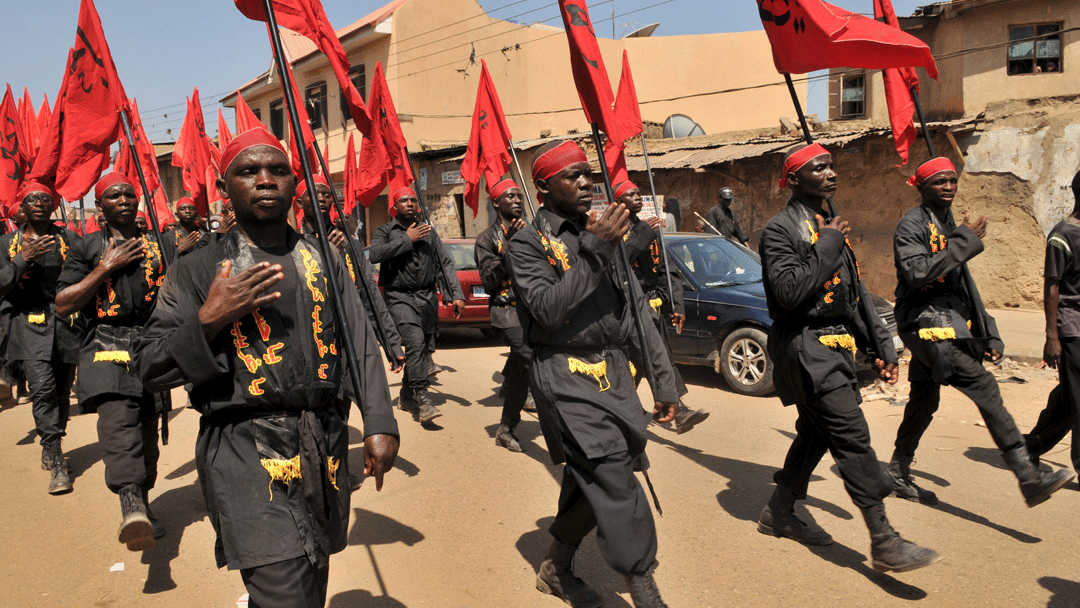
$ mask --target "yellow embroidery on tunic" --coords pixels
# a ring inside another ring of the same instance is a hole
[[[631,374],[632,377],[636,377],[637,373],[637,371],[634,365],[631,361],[628,360],[628,363]]]
[[[649,299],[649,304],[654,310],[659,311],[664,301],[660,298]]]
[[[9,259],[13,259],[22,249],[22,244],[20,241],[18,234],[16,234],[13,238],[8,251]]]
[[[819,238],[819,233],[815,229],[813,225],[810,220],[806,220],[805,223],[809,230],[810,236],[810,240],[811,244],[816,244]]]
[[[309,251],[302,249],[300,251],[305,270],[305,283],[312,293],[313,301],[318,302],[324,301],[324,297],[318,286],[318,279],[317,275],[321,273],[318,263]]]
[[[268,485],[272,502],[273,498],[272,482],[276,480],[288,485],[293,479],[302,479],[299,454],[290,459],[261,459],[260,463],[270,476],[270,482]]]
[[[36,314],[32,313],[28,314],[28,321],[33,324],[44,325],[46,320],[46,316],[44,312]]]
[[[820,343],[836,350],[846,349],[851,351],[853,355],[856,354],[857,350],[854,337],[848,334],[839,334],[835,335],[823,335],[818,338]]]
[[[955,329],[950,327],[951,328],[924,328],[919,330],[918,335],[920,339],[934,342],[944,340],[952,340],[957,338]]]
[[[266,378],[259,378],[252,380],[248,388],[250,394],[254,396],[258,396],[264,394],[265,391],[261,388],[261,385],[266,382]]]
[[[110,362],[122,364],[126,367],[130,360],[130,353],[127,351],[100,351],[95,353],[93,361],[96,362]]]
[[[337,473],[340,463],[340,459],[331,457],[327,457],[328,475],[328,479],[335,490],[340,490],[336,483]]]
[[[606,376],[607,366],[606,360],[598,363],[589,363],[573,357],[567,357],[570,373],[579,373],[592,376],[598,383],[600,393],[609,389],[611,385]],[[606,387],[603,385],[607,383]]]

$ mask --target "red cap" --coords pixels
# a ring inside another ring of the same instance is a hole
[[[415,197],[417,195],[412,188],[406,186],[398,189],[393,195],[390,202],[394,203],[401,198],[410,195]]]
[[[518,188],[520,189],[514,180],[508,178],[500,181],[490,188],[488,191],[489,198],[493,201],[495,201],[508,190],[512,188]]]
[[[788,187],[787,175],[792,172],[798,170],[813,159],[821,155],[830,153],[825,147],[818,143],[814,143],[796,152],[786,159],[783,170],[783,175],[779,182],[779,187],[783,189]]]
[[[639,188],[632,182],[628,180],[616,185],[614,194],[616,201],[631,190]]]
[[[15,202],[10,206],[15,210],[8,214],[8,218],[12,216],[17,212],[23,201],[28,195],[37,192],[45,193],[51,196],[54,210],[60,205],[60,197],[55,189],[39,181],[30,180],[23,183],[20,187]]]
[[[195,204],[192,198],[187,196],[184,196],[177,200],[176,205],[177,210],[181,205],[187,204],[194,205]]]
[[[942,157],[937,157],[927,161],[918,167],[915,174],[909,178],[908,183],[912,186],[917,186],[936,174],[945,171],[956,171],[954,164],[948,158]]]
[[[567,167],[576,163],[589,161],[577,141],[567,140],[534,159],[532,165],[532,173],[533,179],[548,179]]]
[[[255,127],[235,137],[226,147],[221,156],[220,168],[222,167],[221,174],[224,175],[235,158],[243,151],[256,146],[269,146],[279,151],[288,158],[288,155],[280,143],[269,131],[261,127]]]
[[[305,193],[307,193],[308,189],[307,181],[303,180],[299,185],[296,192],[296,198],[302,198]],[[325,177],[319,174],[313,176],[314,181],[317,185],[321,184],[330,187],[329,183]]]
[[[134,188],[134,185],[124,174],[114,171],[101,178],[95,186],[95,200],[101,200],[105,191],[111,187],[120,184],[125,184]]]

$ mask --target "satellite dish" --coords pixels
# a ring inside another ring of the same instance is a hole
[[[660,24],[658,23],[654,23],[638,29],[624,36],[623,38],[641,38],[650,37]]]
[[[673,114],[667,118],[663,126],[663,138],[681,138],[695,136],[701,136],[706,134],[699,124],[691,118],[682,114]]]

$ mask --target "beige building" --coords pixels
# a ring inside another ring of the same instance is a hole
[[[472,236],[489,224],[485,200],[475,221],[461,206],[463,187],[456,172],[461,164],[434,161],[461,156],[469,135],[481,60],[486,59],[516,141],[586,133],[588,129],[570,71],[567,40],[562,28],[539,24],[521,24],[488,17],[475,0],[396,0],[337,32],[349,57],[358,90],[367,98],[376,62],[382,62],[406,139],[423,175],[419,181],[437,226],[448,236]],[[791,115],[791,101],[784,86],[753,88],[780,81],[773,67],[768,39],[763,31],[687,36],[631,37],[599,40],[614,90],[618,84],[623,49],[629,54],[644,121],[662,124],[672,114],[690,115],[707,133],[762,128],[778,124],[778,117]],[[299,87],[305,97],[320,147],[329,145],[329,171],[341,175],[348,132],[339,90],[326,59],[309,40],[284,30],[284,41]],[[280,138],[289,138],[277,73],[269,70],[238,88],[247,103]],[[369,231],[387,220],[384,204],[374,205],[365,221]],[[558,16],[554,6],[529,16],[541,19]],[[235,106],[235,94],[221,100],[225,106]],[[806,83],[799,84],[798,92],[805,99]]]

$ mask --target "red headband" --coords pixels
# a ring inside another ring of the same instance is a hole
[[[145,211],[138,211],[137,213],[137,217],[141,217],[147,222],[148,226],[150,222],[149,217]]]
[[[631,190],[639,188],[632,182],[628,180],[616,185],[614,194],[616,201]]]
[[[220,165],[222,167],[221,174],[224,175],[237,156],[243,151],[256,146],[268,146],[277,150],[287,157],[289,156],[278,140],[268,131],[260,126],[249,130],[239,135],[230,142],[222,153]]]
[[[517,184],[511,179],[505,179],[500,181],[490,188],[488,192],[489,197],[492,201],[496,201],[501,196],[511,188],[519,188]]]
[[[54,188],[37,181],[28,181],[23,183],[18,192],[16,199],[11,206],[15,211],[8,214],[9,217],[14,215],[14,212],[17,212],[23,201],[28,195],[37,192],[45,193],[51,195],[53,206],[53,211],[57,209],[60,203],[60,197]]]
[[[813,159],[821,155],[830,153],[825,147],[818,143],[814,143],[796,152],[785,160],[782,177],[778,184],[781,189],[788,188],[787,175],[793,171],[797,171]]]
[[[411,188],[406,186],[398,189],[394,194],[391,200],[396,203],[396,201],[403,197],[408,196],[416,196],[416,193]]]
[[[111,187],[120,184],[125,184],[134,188],[134,185],[124,174],[114,171],[99,180],[95,187],[95,199],[100,201],[103,197],[105,191]]]
[[[305,180],[300,183],[297,189],[296,194],[297,198],[302,198],[305,193],[307,193],[308,189],[307,181]],[[321,184],[330,188],[330,185],[325,177],[319,174],[313,176],[315,184],[317,185]]]
[[[917,186],[936,174],[945,171],[956,171],[954,164],[948,158],[942,157],[937,157],[924,163],[918,167],[915,174],[909,178],[908,183],[912,186]]]
[[[192,198],[186,196],[179,199],[176,204],[176,209],[179,209],[180,206],[187,204],[194,206],[196,206]]]
[[[532,165],[532,171],[533,179],[548,179],[567,167],[576,163],[588,161],[585,153],[575,141],[567,140],[534,159]]]

